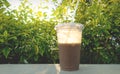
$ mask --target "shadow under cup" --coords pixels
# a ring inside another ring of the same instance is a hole
[[[80,57],[80,50],[81,46],[80,48],[81,43],[82,33],[83,25],[76,23],[62,23],[64,24],[59,24],[56,26],[55,27],[55,28],[57,32],[57,36],[58,42],[59,52],[60,66],[62,70],[71,71],[77,70],[79,69]]]

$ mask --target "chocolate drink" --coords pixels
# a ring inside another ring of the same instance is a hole
[[[62,70],[69,70],[67,71],[78,70],[79,69],[80,57],[80,44],[58,44],[59,50],[59,51],[60,65]]]

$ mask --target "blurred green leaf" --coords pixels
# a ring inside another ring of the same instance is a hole
[[[5,48],[2,50],[4,57],[5,55],[6,60],[7,59],[9,54],[11,50],[10,48]]]

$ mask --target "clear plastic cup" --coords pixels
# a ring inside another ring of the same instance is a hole
[[[59,24],[55,26],[55,30],[57,31],[57,36],[58,42],[59,52],[60,66],[62,70],[69,70],[67,71],[77,70],[79,69],[80,57],[81,40],[82,36],[83,25],[78,23],[61,23],[63,24]]]

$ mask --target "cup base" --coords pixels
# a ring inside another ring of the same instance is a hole
[[[61,68],[61,70],[66,71],[75,71],[79,70],[79,67],[75,67],[77,68]]]

